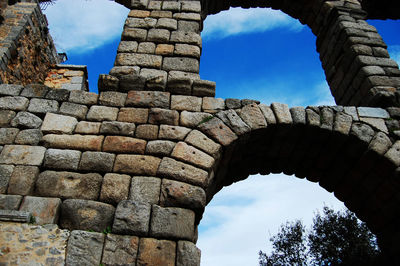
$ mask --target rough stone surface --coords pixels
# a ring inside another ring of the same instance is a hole
[[[228,127],[219,119],[214,117],[210,120],[206,122],[200,124],[198,127],[201,131],[215,140],[224,146],[228,146],[230,144],[238,138],[234,132]]]
[[[67,134],[71,134],[75,128],[75,127],[78,122],[76,118],[68,116],[55,114],[51,113],[47,113],[42,124],[41,129],[43,133]]]
[[[81,151],[71,150],[49,149],[48,149],[45,154],[44,165],[46,168],[64,170],[76,170],[78,169],[78,165],[81,157]]]
[[[1,194],[5,194],[7,190],[10,178],[14,169],[14,166],[12,165],[0,165],[0,192]]]
[[[131,181],[131,185],[130,190],[129,199],[135,202],[146,204],[158,204],[160,195],[161,179],[159,178],[153,177],[137,176],[133,176]]]
[[[110,106],[119,107],[123,107],[125,103],[127,95],[126,93],[123,93],[112,91],[101,92],[99,99],[99,103],[103,105]]]
[[[57,224],[60,212],[61,200],[58,198],[45,198],[39,197],[25,196],[21,204],[20,211],[27,211],[31,212],[36,224],[44,225],[42,224]]]
[[[13,143],[19,131],[19,129],[15,128],[0,128],[0,145],[10,144],[14,144]]]
[[[103,252],[101,264],[106,266],[117,265],[123,265],[132,266],[136,265],[136,261],[139,244],[139,238],[135,236],[124,236],[112,234],[107,234]]]
[[[124,153],[129,153],[144,154],[146,147],[146,141],[139,139],[127,137],[117,136],[107,136],[103,144],[103,151],[109,152]]]
[[[200,265],[200,259],[201,253],[200,249],[197,248],[196,245],[189,241],[178,241],[177,250],[177,257],[176,266],[195,266]]]
[[[25,165],[29,165],[40,166],[43,161],[44,155],[46,148],[39,146],[15,145],[5,145],[0,155],[0,163],[7,164]]]
[[[0,127],[5,127],[9,126],[13,118],[15,117],[16,113],[14,111],[8,110],[0,110]]]
[[[96,104],[98,99],[98,95],[96,93],[81,91],[77,90],[73,90],[70,94],[69,101],[73,103],[88,105],[92,105]]]
[[[39,173],[39,168],[35,166],[31,166],[19,165],[15,167],[10,179],[9,182],[7,193],[9,194],[26,195],[32,195],[33,193],[34,187],[37,177]]]
[[[114,168],[114,172],[118,172],[123,173],[139,175],[147,175],[154,176],[156,173],[161,160],[157,157],[142,155],[125,155],[121,154],[116,157]]]
[[[213,166],[215,161],[214,158],[207,154],[201,151],[194,147],[189,145],[184,142],[178,142],[175,146],[171,156],[172,157],[177,159],[194,165],[204,169],[209,170]]]
[[[38,145],[41,140],[43,136],[41,130],[37,129],[27,129],[25,130],[21,130],[16,137],[15,142],[16,144],[27,145],[31,145],[35,146]]]
[[[159,128],[157,125],[152,125],[147,124],[143,125],[140,125],[137,127],[135,135],[137,138],[149,140],[153,140],[158,138],[158,134]]]
[[[41,99],[37,98],[33,98],[30,102],[28,107],[28,111],[33,113],[37,113],[41,114],[49,112],[55,113],[59,112],[58,111],[59,106],[57,101],[53,100]]]
[[[182,111],[180,117],[180,124],[183,126],[193,128],[202,123],[212,118],[212,115],[208,113]]]
[[[125,135],[123,136],[134,136],[135,130],[135,124],[133,123],[124,122],[112,121],[105,121],[101,123],[100,132],[102,134]]]
[[[151,108],[149,114],[149,123],[152,124],[159,124],[178,125],[179,123],[179,114],[177,111],[164,109],[158,108]]]
[[[127,107],[128,106],[139,107],[150,107],[169,108],[170,94],[167,92],[144,91],[143,91],[130,91],[128,94],[126,102]]]
[[[186,111],[201,112],[202,98],[193,96],[192,96],[173,95],[172,97],[171,95],[171,109],[176,110],[182,111]]]
[[[79,119],[84,119],[86,116],[88,109],[88,107],[84,105],[68,102],[63,102],[60,108],[60,112],[61,114],[73,116]]]
[[[51,197],[67,198],[88,199],[96,200],[99,196],[102,180],[103,179],[101,175],[92,173],[86,174],[82,174],[70,172],[43,171],[39,176],[37,180],[36,187],[36,194],[40,196]]]
[[[122,200],[118,205],[115,214],[112,230],[113,233],[143,236],[147,235],[149,229],[149,225],[151,209],[151,205],[133,201],[129,200]]]
[[[161,125],[160,128],[159,137],[160,139],[177,140],[183,140],[187,135],[190,131],[190,129],[188,128],[177,126]]]
[[[115,154],[108,153],[104,152],[97,152],[87,151],[83,153],[82,152],[81,162],[80,160],[79,169],[82,170],[86,171],[103,172],[111,172],[112,170],[115,158]]]
[[[11,122],[11,125],[14,127],[27,128],[38,128],[40,127],[42,123],[42,119],[41,119],[35,115],[28,112],[21,111],[23,112],[20,112],[15,116]]]
[[[105,106],[91,106],[88,113],[87,114],[87,119],[93,121],[113,121],[117,119],[118,113],[118,108]]]
[[[68,241],[66,261],[65,260],[66,265],[100,265],[105,235],[101,233],[82,231],[76,230],[71,232],[71,235]]]
[[[192,240],[194,233],[194,225],[195,215],[193,211],[185,209],[172,207],[161,207],[153,204],[152,209],[152,214],[150,230],[150,235],[153,236],[163,238],[175,238],[188,240]]]
[[[139,244],[139,252],[136,266],[137,265],[140,266],[152,265],[156,265],[175,266],[175,256],[176,244],[174,241],[164,240],[159,240],[151,238],[141,238]]]
[[[114,205],[119,203],[119,202],[128,198],[129,188],[131,181],[130,175],[123,175],[108,173],[104,177],[100,194],[100,200],[104,202],[109,203]]]
[[[277,103],[273,103],[272,102],[271,107],[274,112],[276,117],[277,122],[281,124],[288,124],[292,123],[292,119],[288,105],[284,104]]]
[[[62,135],[48,134],[42,137],[43,142],[46,147],[65,149],[91,150],[97,151],[101,150],[102,143],[105,136],[83,135]]]
[[[142,123],[147,123],[148,117],[148,112],[149,112],[147,108],[121,108],[119,113],[118,116],[118,121],[125,122],[137,123],[144,124]]]
[[[19,195],[6,195],[0,194],[0,209],[5,210],[18,210],[23,197]],[[2,193],[4,193],[3,191]]]
[[[99,134],[100,130],[101,123],[99,122],[93,122],[82,121],[78,122],[74,131],[74,133],[81,134]]]
[[[259,107],[264,116],[266,120],[267,124],[276,124],[276,119],[274,113],[271,108],[271,107],[268,106],[263,104],[259,104]]]
[[[206,201],[206,196],[205,192],[202,188],[181,182],[165,179],[163,179],[161,188],[161,192],[160,205],[167,207],[181,207],[196,210],[200,210],[205,207]]]
[[[154,140],[148,142],[146,148],[146,154],[149,154],[162,156],[166,156],[170,155],[176,143],[171,141],[165,140]]]
[[[217,113],[216,116],[220,119],[227,125],[238,135],[242,135],[250,131],[251,130],[250,126],[246,124],[238,114],[233,110],[225,110],[227,111],[222,111]],[[259,117],[260,126],[264,126],[262,125],[265,124],[265,118],[264,120]],[[248,114],[244,114],[245,117],[248,118]],[[254,121],[256,127],[258,121]]]
[[[203,100],[202,106],[202,110],[206,111],[211,110],[224,110],[225,108],[225,101],[221,98],[208,97],[204,97]]]
[[[27,98],[23,97],[16,97],[6,96],[8,97],[4,97],[0,98],[0,109],[7,109],[15,111],[23,111],[27,109],[29,102],[29,101]]]
[[[114,216],[115,208],[111,205],[99,202],[77,199],[66,199],[62,204],[61,209],[60,226],[67,229],[72,230],[76,229],[81,230],[93,230],[97,232],[100,232],[107,228],[107,226],[111,226],[112,221]]]

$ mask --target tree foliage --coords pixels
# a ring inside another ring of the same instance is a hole
[[[311,230],[307,231],[305,226],[298,220],[294,222],[281,225],[280,231],[275,235],[270,238],[273,250],[269,256],[260,250],[259,255],[259,262],[260,266],[280,265],[372,265],[376,263],[381,256],[375,236],[369,231],[365,223],[359,221],[354,214],[349,211],[335,211],[327,207],[323,207],[323,214],[317,213],[313,220],[313,224]]]

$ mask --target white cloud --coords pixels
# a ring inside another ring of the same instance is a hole
[[[232,8],[230,10],[221,12],[216,15],[211,15],[207,17],[204,23],[204,28],[202,34],[203,37],[208,38],[223,38],[232,35],[247,33],[262,32],[280,27],[285,27],[297,31],[301,30],[303,27],[300,22],[292,18],[280,11],[269,9],[271,8],[254,8],[250,9]]]
[[[400,66],[400,45],[393,45],[388,47],[388,50],[392,59],[395,60]]]
[[[89,51],[111,41],[121,35],[123,25],[128,13],[130,11],[121,5],[109,0],[97,0],[93,1],[73,0],[58,0],[55,4],[48,7],[45,12],[49,22],[50,32],[54,40],[56,46],[59,52],[67,52],[84,53]]]
[[[268,239],[278,231],[279,226],[289,220],[301,219],[306,225],[310,225],[316,209],[321,210],[325,204],[336,209],[342,209],[344,205],[335,198],[332,194],[327,192],[316,184],[290,176],[280,175],[252,176],[245,180],[225,188],[216,195],[207,207],[199,229],[199,237],[198,246],[202,252],[202,266],[212,266],[216,265],[223,266],[258,265],[258,250],[265,251],[270,248]]]

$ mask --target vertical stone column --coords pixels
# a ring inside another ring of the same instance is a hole
[[[202,27],[201,8],[200,1],[116,1],[131,9],[124,27],[114,66],[108,75],[101,75],[99,79],[99,91],[113,90],[117,91],[144,90],[168,91],[172,94],[203,96],[215,96],[215,82],[200,80],[199,66],[202,44],[200,33]]]

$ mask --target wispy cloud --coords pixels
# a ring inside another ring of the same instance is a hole
[[[280,27],[284,27],[296,31],[300,31],[303,27],[300,22],[292,18],[280,11],[269,9],[271,8],[254,8],[250,9],[232,8],[230,10],[221,12],[216,15],[211,15],[206,18],[204,25],[204,29],[201,35],[206,38],[214,38],[218,39],[233,35],[246,33],[263,32]]]
[[[111,41],[121,35],[123,25],[129,10],[113,1],[105,0],[88,1],[76,0],[58,0],[55,4],[48,7],[45,12],[49,22],[50,32],[54,40],[56,46],[59,52],[67,52],[84,53]]]
[[[395,60],[400,66],[400,45],[391,45],[393,46],[389,46],[388,49],[392,59]]]
[[[216,195],[206,209],[199,231],[199,240],[197,244],[202,251],[202,261],[201,265],[208,266],[218,265],[223,266],[258,265],[258,251],[270,249],[268,242],[269,237],[277,232],[280,225],[288,220],[302,219],[305,225],[310,225],[316,209],[321,210],[324,204],[335,209],[342,209],[344,205],[335,198],[316,184],[290,176],[280,175],[252,176],[245,180],[225,188]]]

